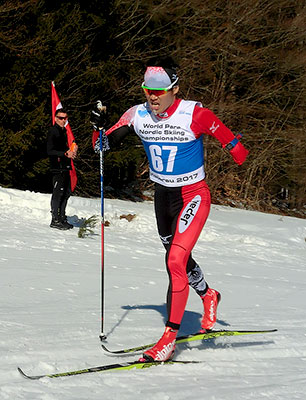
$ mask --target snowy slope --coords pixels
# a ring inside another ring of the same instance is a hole
[[[176,359],[204,361],[199,365],[174,365],[112,373],[99,373],[51,380],[27,381],[18,374],[17,365],[32,374],[49,373],[132,360],[139,355],[113,356],[105,354],[100,346],[100,226],[96,228],[95,235],[82,239],[77,235],[81,219],[100,214],[100,200],[74,197],[69,200],[67,213],[76,228],[63,232],[49,228],[50,218],[49,207],[50,195],[0,188],[0,290],[1,294],[0,311],[0,400],[53,400],[150,399],[159,400],[208,399],[212,400],[261,399],[304,399],[306,387],[306,314],[305,306],[306,280],[306,220],[254,212],[213,205],[211,214],[196,246],[194,256],[205,272],[208,282],[222,293],[216,329],[261,329],[278,328],[278,332],[270,334],[224,338],[177,346]],[[164,251],[157,235],[152,202],[136,203],[107,199],[105,203],[105,216],[111,225],[105,229],[105,332],[108,337],[107,346],[113,349],[147,343],[158,339],[162,333],[166,314],[164,301],[167,287],[167,276],[164,265]],[[198,330],[202,308],[199,299],[191,289],[180,333],[185,334]],[[119,217],[129,213],[137,216],[130,222]]]

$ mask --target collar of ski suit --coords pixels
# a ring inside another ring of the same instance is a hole
[[[181,99],[178,99],[176,98],[173,104],[167,109],[162,113],[161,114],[157,114],[157,117],[161,119],[170,118],[168,117],[172,116],[178,107],[181,101]]]

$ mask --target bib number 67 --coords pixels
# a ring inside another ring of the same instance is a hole
[[[164,146],[154,145],[150,145],[149,148],[153,169],[158,172],[162,172],[164,169],[164,164],[166,168],[166,172],[171,172],[173,171],[175,159],[177,151],[177,146],[170,146],[162,145]]]

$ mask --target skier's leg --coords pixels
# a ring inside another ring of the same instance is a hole
[[[199,236],[209,213],[210,205],[210,194],[206,183],[203,181],[196,184],[181,188],[180,191],[173,191],[173,197],[179,197],[177,203],[180,204],[180,210],[172,220],[171,232],[168,225],[168,231],[162,229],[164,222],[158,219],[163,213],[159,207],[160,201],[156,202],[157,218],[160,236],[163,237],[164,246],[168,249],[166,259],[169,278],[169,285],[167,297],[168,318],[165,331],[163,335],[156,345],[144,352],[144,358],[163,361],[170,358],[174,351],[175,347],[175,340],[185,309],[188,297],[189,290],[188,279],[186,269],[188,260],[192,250]],[[166,239],[167,233],[171,236]]]

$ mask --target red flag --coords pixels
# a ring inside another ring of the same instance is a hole
[[[63,108],[55,88],[55,86],[54,82],[51,82],[51,89],[52,111],[52,124],[56,123],[55,122],[55,111],[60,108]],[[71,189],[73,193],[77,183],[77,177],[76,172],[73,161],[72,159],[71,162],[72,169],[70,172]],[[71,147],[72,143],[75,142],[75,139],[69,123],[67,119],[65,126],[67,133],[68,146]]]

